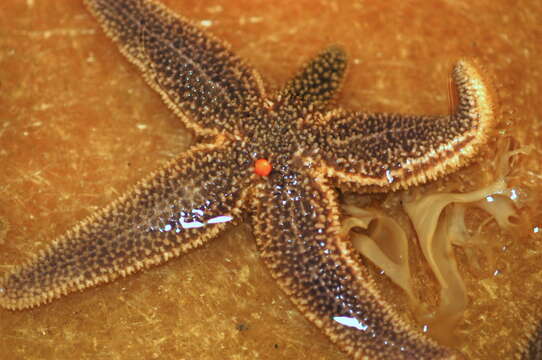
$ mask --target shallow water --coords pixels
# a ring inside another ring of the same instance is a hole
[[[527,158],[523,158],[515,186],[521,190],[522,215],[531,220],[525,236],[496,237],[495,241],[507,247],[496,260],[501,274],[482,280],[472,277],[467,282],[471,304],[458,328],[459,347],[473,358],[511,358],[540,310],[540,299],[535,290],[542,281],[542,235],[534,232],[535,226],[542,227],[540,148],[542,141],[541,112],[534,104],[541,91],[539,28],[542,6],[533,1],[512,6],[506,1],[481,1],[476,6],[466,3],[430,3],[410,6],[400,1],[381,3],[321,1],[272,2],[262,1],[167,1],[168,5],[209,28],[212,33],[231,43],[234,50],[257,68],[271,85],[280,85],[309,57],[330,43],[344,44],[350,55],[350,70],[338,104],[351,109],[431,114],[448,112],[448,71],[453,60],[463,56],[477,56],[492,75],[499,96],[500,132],[514,136],[521,145],[536,144],[536,150]],[[193,135],[187,131],[99,30],[96,23],[77,1],[8,1],[3,1],[0,22],[0,216],[10,227],[0,247],[0,272],[6,271],[88,214],[107,204],[140,178],[194,143]],[[15,358],[71,358],[75,352],[83,358],[120,358],[253,359],[296,358],[309,352],[314,359],[345,359],[344,355],[294,308],[272,280],[258,258],[248,226],[240,226],[192,254],[151,271],[64,298],[34,310],[14,313],[0,310],[0,350]],[[380,283],[385,295],[403,300],[397,289],[381,276]],[[474,166],[447,182],[480,176]],[[419,265],[419,281],[431,284],[433,278]],[[407,305],[400,302],[396,306],[409,316]]]

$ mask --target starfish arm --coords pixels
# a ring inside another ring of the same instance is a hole
[[[23,265],[16,267],[0,279],[0,306],[14,310],[38,306],[68,293],[111,281],[120,276],[126,276],[138,270],[159,264],[201,245],[218,234],[230,224],[238,222],[242,216],[242,207],[251,177],[251,162],[242,148],[242,144],[219,139],[219,143],[196,146],[193,150],[170,163],[137,185],[133,189],[101,211],[92,215],[55,240],[48,248]]]
[[[459,104],[455,113],[449,116],[409,116],[390,114],[377,114],[355,113],[337,110],[325,114],[314,128],[314,138],[319,148],[317,156],[322,160],[328,176],[336,178],[342,185],[367,190],[383,191],[396,189],[424,183],[437,178],[465,165],[487,141],[489,135],[495,124],[495,120],[491,92],[481,70],[475,63],[463,59],[454,66],[452,77],[459,97]]]
[[[269,182],[258,184],[253,201],[253,223],[258,249],[264,262],[279,285],[306,317],[325,332],[341,349],[357,359],[422,359],[454,358],[456,354],[411,330],[380,297],[371,278],[361,264],[349,241],[340,234],[339,212],[336,193],[330,187],[323,174],[305,168],[271,175]]]
[[[519,356],[522,360],[534,360],[542,358],[542,321],[538,321],[534,329],[528,329],[530,330],[522,341],[521,348]]]
[[[347,58],[344,49],[339,46],[335,45],[329,47],[309,61],[287,84],[284,89],[282,89],[278,96],[288,102],[292,102],[299,105],[305,109],[312,109],[325,110],[328,105],[336,96],[342,85],[347,66]]]
[[[238,128],[239,113],[251,103],[264,97],[264,91],[261,79],[257,72],[232,53],[227,44],[205,33],[189,21],[175,14],[161,4],[147,0],[85,0],[88,9],[98,20],[107,35],[117,43],[121,52],[140,69],[149,85],[160,94],[167,105],[191,128],[199,134],[207,134],[224,130],[232,132]]]

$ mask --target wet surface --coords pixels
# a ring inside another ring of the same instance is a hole
[[[113,200],[129,186],[194,143],[192,133],[185,129],[105,36],[78,1],[6,1],[0,14],[0,216],[9,226],[0,223],[0,243],[2,229],[9,229],[0,247],[0,273],[21,262],[85,216]],[[244,1],[231,6],[224,1],[165,1],[169,6],[207,28],[216,36],[231,43],[234,51],[258,69],[269,84],[281,85],[304,61],[331,43],[339,43],[349,51],[350,68],[339,104],[352,109],[431,114],[448,112],[448,76],[452,61],[463,56],[477,56],[493,76],[500,100],[501,133],[512,134],[523,144],[541,143],[540,112],[534,105],[540,94],[539,28],[541,5],[529,2],[512,6],[508,2],[448,3],[412,5],[398,1],[381,3],[295,1],[285,2]],[[104,286],[71,295],[34,310],[13,313],[0,309],[0,347],[14,358],[71,358],[75,352],[81,357],[203,359],[253,359],[296,358],[305,353],[316,359],[345,359],[344,355],[298,312],[277,287],[258,258],[249,228],[241,225],[192,254],[158,268]],[[509,358],[537,311],[535,288],[542,282],[541,262],[541,236],[533,230],[542,223],[538,187],[541,177],[537,152],[532,155],[521,180],[526,183],[523,200],[534,227],[529,237],[506,240],[512,250],[504,253],[502,262],[513,263],[496,283],[503,290],[494,294],[476,286],[470,296],[474,307],[460,330],[476,333],[459,346],[475,358]]]

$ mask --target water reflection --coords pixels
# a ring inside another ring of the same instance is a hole
[[[361,322],[357,319],[352,317],[340,316],[336,316],[332,318],[334,319],[333,320],[341,324],[342,325],[355,328],[360,330],[365,331],[368,329],[368,325],[365,324]]]

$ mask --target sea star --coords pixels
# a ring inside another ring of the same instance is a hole
[[[82,221],[54,242],[49,248],[4,276],[0,281],[0,305],[9,309],[23,309],[41,305],[70,292],[103,283],[167,261],[203,244],[248,215],[262,259],[279,285],[307,318],[320,328],[343,350],[355,358],[393,359],[410,358],[458,358],[461,354],[440,346],[413,330],[383,301],[349,241],[340,234],[339,209],[335,186],[362,191],[390,191],[426,182],[449,173],[466,164],[486,141],[495,121],[490,94],[480,69],[473,61],[460,60],[451,73],[457,90],[458,105],[454,114],[445,116],[413,116],[351,112],[330,105],[341,85],[346,67],[346,55],[339,46],[330,47],[314,58],[280,91],[267,94],[259,75],[229,50],[228,46],[158,3],[148,0],[85,0],[86,5],[125,56],[141,70],[148,84],[160,94],[167,105],[196,133],[206,139],[141,182],[111,205]]]

